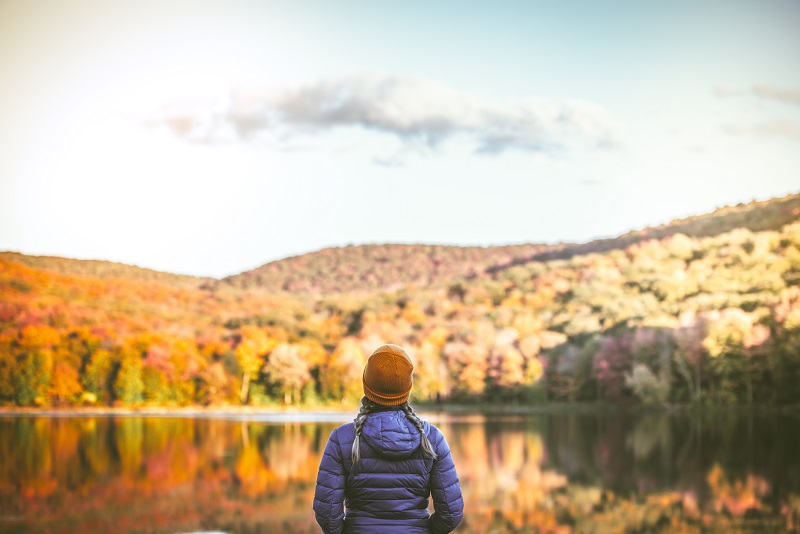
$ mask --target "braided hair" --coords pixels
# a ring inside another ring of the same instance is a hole
[[[372,412],[374,408],[382,406],[364,397],[361,400],[360,409],[358,414],[354,421],[355,435],[351,452],[351,458],[354,465],[360,462],[360,438],[363,427],[368,415]],[[399,406],[406,416],[414,425],[419,430],[421,438],[421,447],[424,455],[429,458],[433,459],[437,456],[424,430],[423,422],[416,414],[407,402]]]
[[[424,430],[423,422],[416,414],[407,402],[400,405],[400,406],[406,416],[416,427],[419,431],[421,436],[421,446],[424,456],[435,460],[437,456]]]
[[[353,464],[357,464],[360,460],[360,437],[364,423],[365,423],[368,415],[372,409],[377,404],[370,401],[366,396],[361,398],[361,403],[359,413],[354,421],[355,432],[355,436],[352,447],[351,455]]]

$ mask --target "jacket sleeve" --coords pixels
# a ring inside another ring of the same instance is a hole
[[[338,534],[342,532],[344,519],[345,477],[341,454],[341,448],[337,438],[337,430],[334,430],[329,439],[322,457],[317,478],[313,507],[315,514],[316,520],[325,534]]]
[[[435,510],[430,519],[431,532],[444,534],[452,531],[459,525],[463,518],[464,503],[458,478],[448,443],[440,432],[436,432],[440,435],[434,445],[437,457],[434,461],[430,479],[431,493]]]

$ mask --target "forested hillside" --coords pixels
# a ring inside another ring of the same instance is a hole
[[[70,275],[76,275],[102,279],[113,278],[145,282],[153,282],[175,287],[188,288],[196,288],[213,279],[162,272],[114,262],[97,260],[81,260],[59,257],[26,255],[14,252],[0,252],[0,260],[7,260],[35,268]]]
[[[645,240],[662,239],[679,233],[691,237],[709,237],[740,228],[756,232],[779,228],[800,216],[800,194],[772,200],[722,208],[712,213],[673,221],[668,224],[630,232],[622,236],[579,244],[537,245],[526,244],[490,247],[467,247],[432,245],[368,245],[333,248],[269,263],[256,269],[215,282],[209,282],[208,286],[229,285],[244,289],[257,289],[322,294],[336,292],[391,290],[406,286],[423,287],[439,284],[460,277],[471,279],[484,277],[509,267],[535,261],[570,258],[577,255],[623,249]]]
[[[361,394],[360,377],[366,355],[384,341],[406,346],[416,363],[414,397],[427,400],[542,402],[559,400],[631,403],[798,404],[800,395],[800,194],[785,198],[722,209],[714,213],[583,245],[492,247],[443,247],[423,245],[377,245],[331,249],[283,260],[223,281],[204,280],[100,262],[31,257],[8,253],[0,254],[0,404],[25,406],[74,405],[253,405],[354,403]]]
[[[526,261],[537,254],[547,251],[553,248],[545,245],[524,245],[493,247],[461,247],[457,246],[389,244],[385,245],[366,245],[327,249],[270,263],[251,271],[223,279],[218,284],[231,286],[243,289],[257,289],[318,294],[350,292],[366,292],[380,290],[394,290],[404,287],[426,287],[459,277],[473,278],[490,270]]]

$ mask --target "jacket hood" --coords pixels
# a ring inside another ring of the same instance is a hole
[[[368,445],[386,458],[395,459],[403,459],[408,457],[419,448],[421,441],[420,432],[401,410],[392,410],[369,414],[362,428],[361,436]]]

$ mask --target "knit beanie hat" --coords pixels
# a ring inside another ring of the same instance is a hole
[[[401,347],[392,344],[388,344],[379,347],[371,354],[367,361],[362,378],[364,394],[370,400],[376,403],[387,406],[395,406],[405,403],[409,398],[412,387],[412,377],[413,365],[408,355]]]

